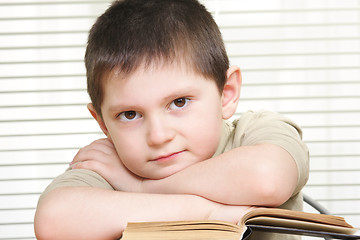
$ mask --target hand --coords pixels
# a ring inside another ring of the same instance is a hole
[[[112,142],[109,139],[105,138],[104,139],[100,139],[93,142],[91,144],[80,149],[69,166],[73,169],[86,169],[94,171],[103,177],[107,181],[111,184],[114,189],[117,190],[129,192],[140,192],[143,179],[134,174],[127,169],[123,164],[117,153],[115,148]]]

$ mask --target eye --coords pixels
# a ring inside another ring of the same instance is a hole
[[[128,121],[126,122],[133,121],[140,118],[141,116],[142,115],[135,111],[126,111],[121,113],[117,116],[123,121]]]
[[[169,108],[172,110],[175,110],[183,108],[187,105],[190,100],[191,99],[185,98],[180,98],[176,99],[172,102],[171,103]]]

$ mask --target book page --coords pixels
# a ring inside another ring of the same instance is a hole
[[[250,219],[245,222],[248,224],[258,225],[271,226],[277,226],[281,227],[301,229],[319,231],[333,232],[337,233],[348,234],[354,234],[358,231],[357,230],[356,228],[351,228],[332,225],[312,222],[297,220],[272,217],[268,217],[258,216],[260,217],[255,217]]]
[[[305,221],[312,223],[319,223],[339,226],[347,228],[354,228],[344,220],[344,218],[337,216],[312,213],[303,212],[299,211],[294,211],[285,209],[273,208],[259,208],[251,211],[245,214],[241,221],[241,224],[245,224],[245,222],[252,218],[260,216],[274,217],[278,218]]]
[[[129,223],[123,234],[122,240],[128,240],[141,239],[151,240],[160,239],[173,240],[177,239],[192,240],[198,239],[202,240],[216,240],[220,239],[225,240],[238,240],[242,238],[242,232],[241,227],[227,222],[217,221],[172,221],[168,222],[155,222],[133,223]]]

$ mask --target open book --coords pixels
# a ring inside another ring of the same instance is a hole
[[[360,239],[360,236],[354,235],[358,230],[350,225],[341,217],[336,216],[302,212],[275,208],[257,208],[249,212],[243,216],[238,225],[233,224],[228,222],[207,220],[203,221],[179,221],[129,223],[123,234],[122,240],[131,240],[144,239],[148,240],[161,239],[171,240],[178,239],[201,239],[214,240],[218,239],[227,240],[233,240],[246,239],[251,233],[251,231],[263,231],[292,234],[328,237],[339,239]]]

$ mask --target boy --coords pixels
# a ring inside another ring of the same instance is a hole
[[[92,103],[87,106],[107,138],[96,141],[78,152],[71,164],[71,169],[55,179],[40,198],[35,219],[35,229],[38,239],[118,239],[128,222],[203,219],[216,219],[237,222],[250,206],[262,206],[279,207],[300,210],[302,202],[300,190],[305,185],[308,175],[308,150],[301,140],[301,131],[295,124],[278,114],[266,112],[248,112],[232,123],[224,122],[235,113],[239,99],[241,82],[240,68],[230,66],[220,32],[210,13],[195,0],[126,0],[115,2],[96,22],[90,32],[85,58],[89,93]],[[253,235],[253,239],[270,239],[259,235]]]

